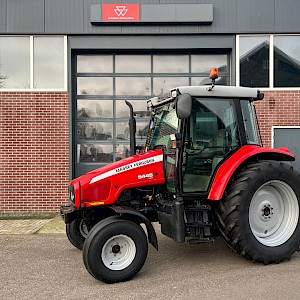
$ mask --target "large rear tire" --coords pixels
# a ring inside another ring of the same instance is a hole
[[[148,244],[146,235],[141,226],[130,221],[124,220],[115,217],[111,217],[101,221],[92,228],[84,244],[83,251],[83,261],[89,273],[97,279],[109,283],[119,282],[129,280],[137,274],[144,265],[148,251]]]
[[[300,241],[299,203],[300,199],[300,181],[299,176],[289,165],[275,161],[262,161],[249,165],[238,174],[227,190],[225,198],[220,204],[220,210],[219,214],[221,223],[221,229],[226,241],[233,250],[250,260],[266,264],[273,263],[277,263],[290,258],[295,251],[299,251]]]

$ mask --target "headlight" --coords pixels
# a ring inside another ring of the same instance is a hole
[[[71,203],[75,204],[75,192],[74,185],[70,185],[72,186],[69,186],[69,200]]]

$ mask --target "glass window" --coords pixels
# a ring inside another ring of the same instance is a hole
[[[209,99],[200,98],[198,99],[193,99],[193,103],[191,115],[187,123],[186,132],[185,152],[187,153],[187,160],[183,167],[184,174],[183,179],[183,188],[184,192],[198,192],[207,191],[211,180],[218,164],[230,153],[239,146],[239,142],[237,138],[237,119],[235,113],[233,100],[229,99],[223,99],[212,101]]]
[[[130,137],[129,127],[129,123],[128,121],[126,122],[117,122],[116,125],[116,136],[117,140],[124,140],[129,141]]]
[[[212,67],[218,68],[220,76],[223,73],[227,73],[228,69],[227,66],[228,62],[227,61],[227,55],[191,55],[191,72],[194,73],[200,73],[209,74]]]
[[[249,101],[243,100],[242,102],[241,100],[241,105],[243,116],[245,129],[246,133],[247,143],[252,144],[260,144],[260,140],[258,135],[257,122],[256,115],[255,115],[253,107]]]
[[[115,71],[118,73],[150,73],[151,71],[151,56],[149,55],[116,55],[115,58]]]
[[[184,86],[189,85],[189,78],[187,77],[156,77],[154,78],[153,79],[153,86],[154,92],[153,90],[154,95],[159,96],[164,96],[169,94],[170,90],[179,86]]]
[[[203,85],[207,85],[211,84],[212,80],[207,76],[208,77],[192,77],[191,80],[191,85],[196,85],[194,86]],[[228,83],[228,77],[226,76],[219,75],[215,82],[216,85],[227,85]]]
[[[129,125],[127,120],[127,122],[117,122],[116,125],[116,136],[117,140],[124,140],[129,141],[130,139]],[[136,122],[136,139],[137,139],[141,140],[146,139],[148,131],[148,122]]]
[[[229,77],[227,55],[222,54],[208,55],[152,54],[124,54],[80,54],[76,56],[75,77],[77,84],[76,117],[76,130],[77,160],[80,164],[76,167],[80,168],[82,163],[95,163],[95,168],[99,163],[105,163],[105,159],[109,161],[118,160],[130,156],[129,108],[125,102],[125,98],[132,104],[136,121],[136,145],[145,146],[149,128],[150,113],[147,106],[147,100],[155,95],[160,96],[168,95],[172,88],[188,85],[192,82],[198,84],[207,78],[211,67],[219,67],[220,77],[216,84],[226,84]],[[165,116],[160,133],[164,137],[157,137],[157,142],[166,144],[169,140],[169,134],[176,132],[177,128],[177,118],[174,110],[169,116]],[[175,160],[169,156],[172,160],[167,162],[171,168],[167,173],[169,182],[174,173],[172,164]],[[104,146],[109,148],[104,151]],[[150,141],[147,142],[148,149]]]
[[[239,47],[240,55],[240,85],[250,87],[269,87],[269,36],[248,36],[246,37],[240,37],[240,43]]]
[[[112,73],[113,71],[113,56],[111,55],[78,55],[77,58],[77,72],[80,73]]]
[[[77,103],[77,117],[80,118],[112,118],[113,116],[113,101],[111,100],[78,100]]]
[[[275,36],[274,39],[274,87],[300,87],[300,36]]]
[[[188,73],[189,71],[189,56],[187,55],[154,55],[153,58],[153,72],[156,73]]]
[[[233,100],[229,99],[216,100],[212,101],[209,99],[198,99],[193,105],[193,111],[195,108],[196,118],[194,121],[196,122],[196,128],[194,123],[191,127],[194,134],[193,143],[198,145],[198,141],[206,141],[212,144],[202,145],[200,146],[211,147],[224,147],[219,151],[224,151],[225,148],[230,148],[238,146],[239,143],[237,139],[237,119],[235,115],[234,108]],[[224,132],[224,139],[215,140],[220,137],[216,135],[220,130]]]
[[[29,37],[0,37],[0,88],[11,89],[30,89],[30,41]]]
[[[116,77],[116,94],[119,95],[136,95],[140,96],[145,95],[151,95],[151,79],[147,77]]]
[[[165,162],[165,175],[166,179],[167,187],[170,192],[175,192],[176,188],[176,178],[175,155],[175,150],[172,146],[172,135],[175,135],[178,129],[178,120],[176,112],[172,104],[168,104],[162,108],[153,111],[150,126],[145,127],[147,128],[148,137],[146,143],[146,149],[152,149],[157,145],[164,146]]]
[[[64,37],[59,37],[55,36],[51,37],[40,36],[36,37],[0,37],[0,88],[5,89],[65,89],[64,62]],[[32,53],[30,52],[31,44],[33,49]],[[30,59],[32,54],[33,60]]]
[[[136,138],[141,140],[142,139],[146,139],[148,132],[149,126],[149,122],[137,122],[136,125]]]
[[[153,137],[151,141],[150,149],[152,149],[158,145],[164,145],[167,149],[171,150],[171,142],[170,135],[177,133],[178,124],[178,120],[175,109],[170,105],[167,107],[163,109],[165,110],[160,111],[152,117],[150,128],[150,133]]]
[[[135,116],[139,118],[146,118],[150,116],[150,113],[147,107],[147,101],[145,100],[130,100],[129,102],[132,104]],[[124,100],[118,100],[116,103],[116,117],[119,118],[129,118],[130,114],[130,112],[129,108],[126,104]]]
[[[115,154],[116,160],[120,160],[122,159],[130,156],[130,146],[128,145],[118,144],[117,143],[116,148]]]
[[[45,88],[64,88],[64,37],[34,37],[34,63],[33,61],[34,69],[34,88],[42,89]]]
[[[111,77],[77,77],[77,94],[80,95],[112,95],[113,93],[113,78]]]
[[[111,163],[113,160],[113,146],[111,145],[87,144],[78,144],[76,149],[79,149],[79,161],[77,162],[90,162],[107,163]]]
[[[104,122],[77,122],[77,135],[78,139],[83,140],[111,140],[112,138],[113,127],[112,123]]]

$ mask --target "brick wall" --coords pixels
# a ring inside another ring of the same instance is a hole
[[[300,126],[300,91],[271,91],[269,92],[264,92],[265,96],[263,101],[259,101],[255,102],[256,111],[258,116],[258,120],[264,147],[270,147],[272,139],[272,126]]]
[[[60,92],[0,92],[0,212],[43,211],[57,211],[59,206],[67,201],[67,191],[69,176],[69,136],[68,113],[68,94]]]
[[[0,92],[0,212],[45,211],[57,211],[60,205],[66,203],[68,195],[67,190],[69,178],[69,136],[68,113],[68,94],[56,92],[38,92],[32,93]],[[255,103],[257,113],[264,146],[271,146],[271,126],[300,126],[300,91],[277,91],[275,92],[265,92],[265,97],[263,101]]]

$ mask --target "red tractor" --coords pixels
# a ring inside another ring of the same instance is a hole
[[[164,99],[153,98],[148,101],[148,106],[151,112],[148,134],[144,150],[136,154],[135,137],[135,120],[132,106],[128,103],[131,111],[130,126],[132,156],[95,170],[71,181],[69,191],[69,205],[61,207],[61,213],[66,225],[67,236],[72,244],[83,251],[83,261],[89,273],[97,279],[110,283],[124,281],[134,277],[144,265],[148,250],[148,241],[158,250],[157,238],[152,222],[159,222],[162,233],[179,243],[186,241],[192,244],[212,242],[216,236],[222,235],[228,245],[236,252],[250,260],[266,264],[277,263],[289,258],[300,247],[300,230],[299,213],[300,183],[299,176],[290,165],[281,161],[295,161],[294,155],[286,148],[275,149],[262,147],[252,102],[258,100],[262,100],[264,96],[258,89],[213,85],[217,75],[212,75],[212,84],[208,86],[183,86],[172,90],[169,97]]]

